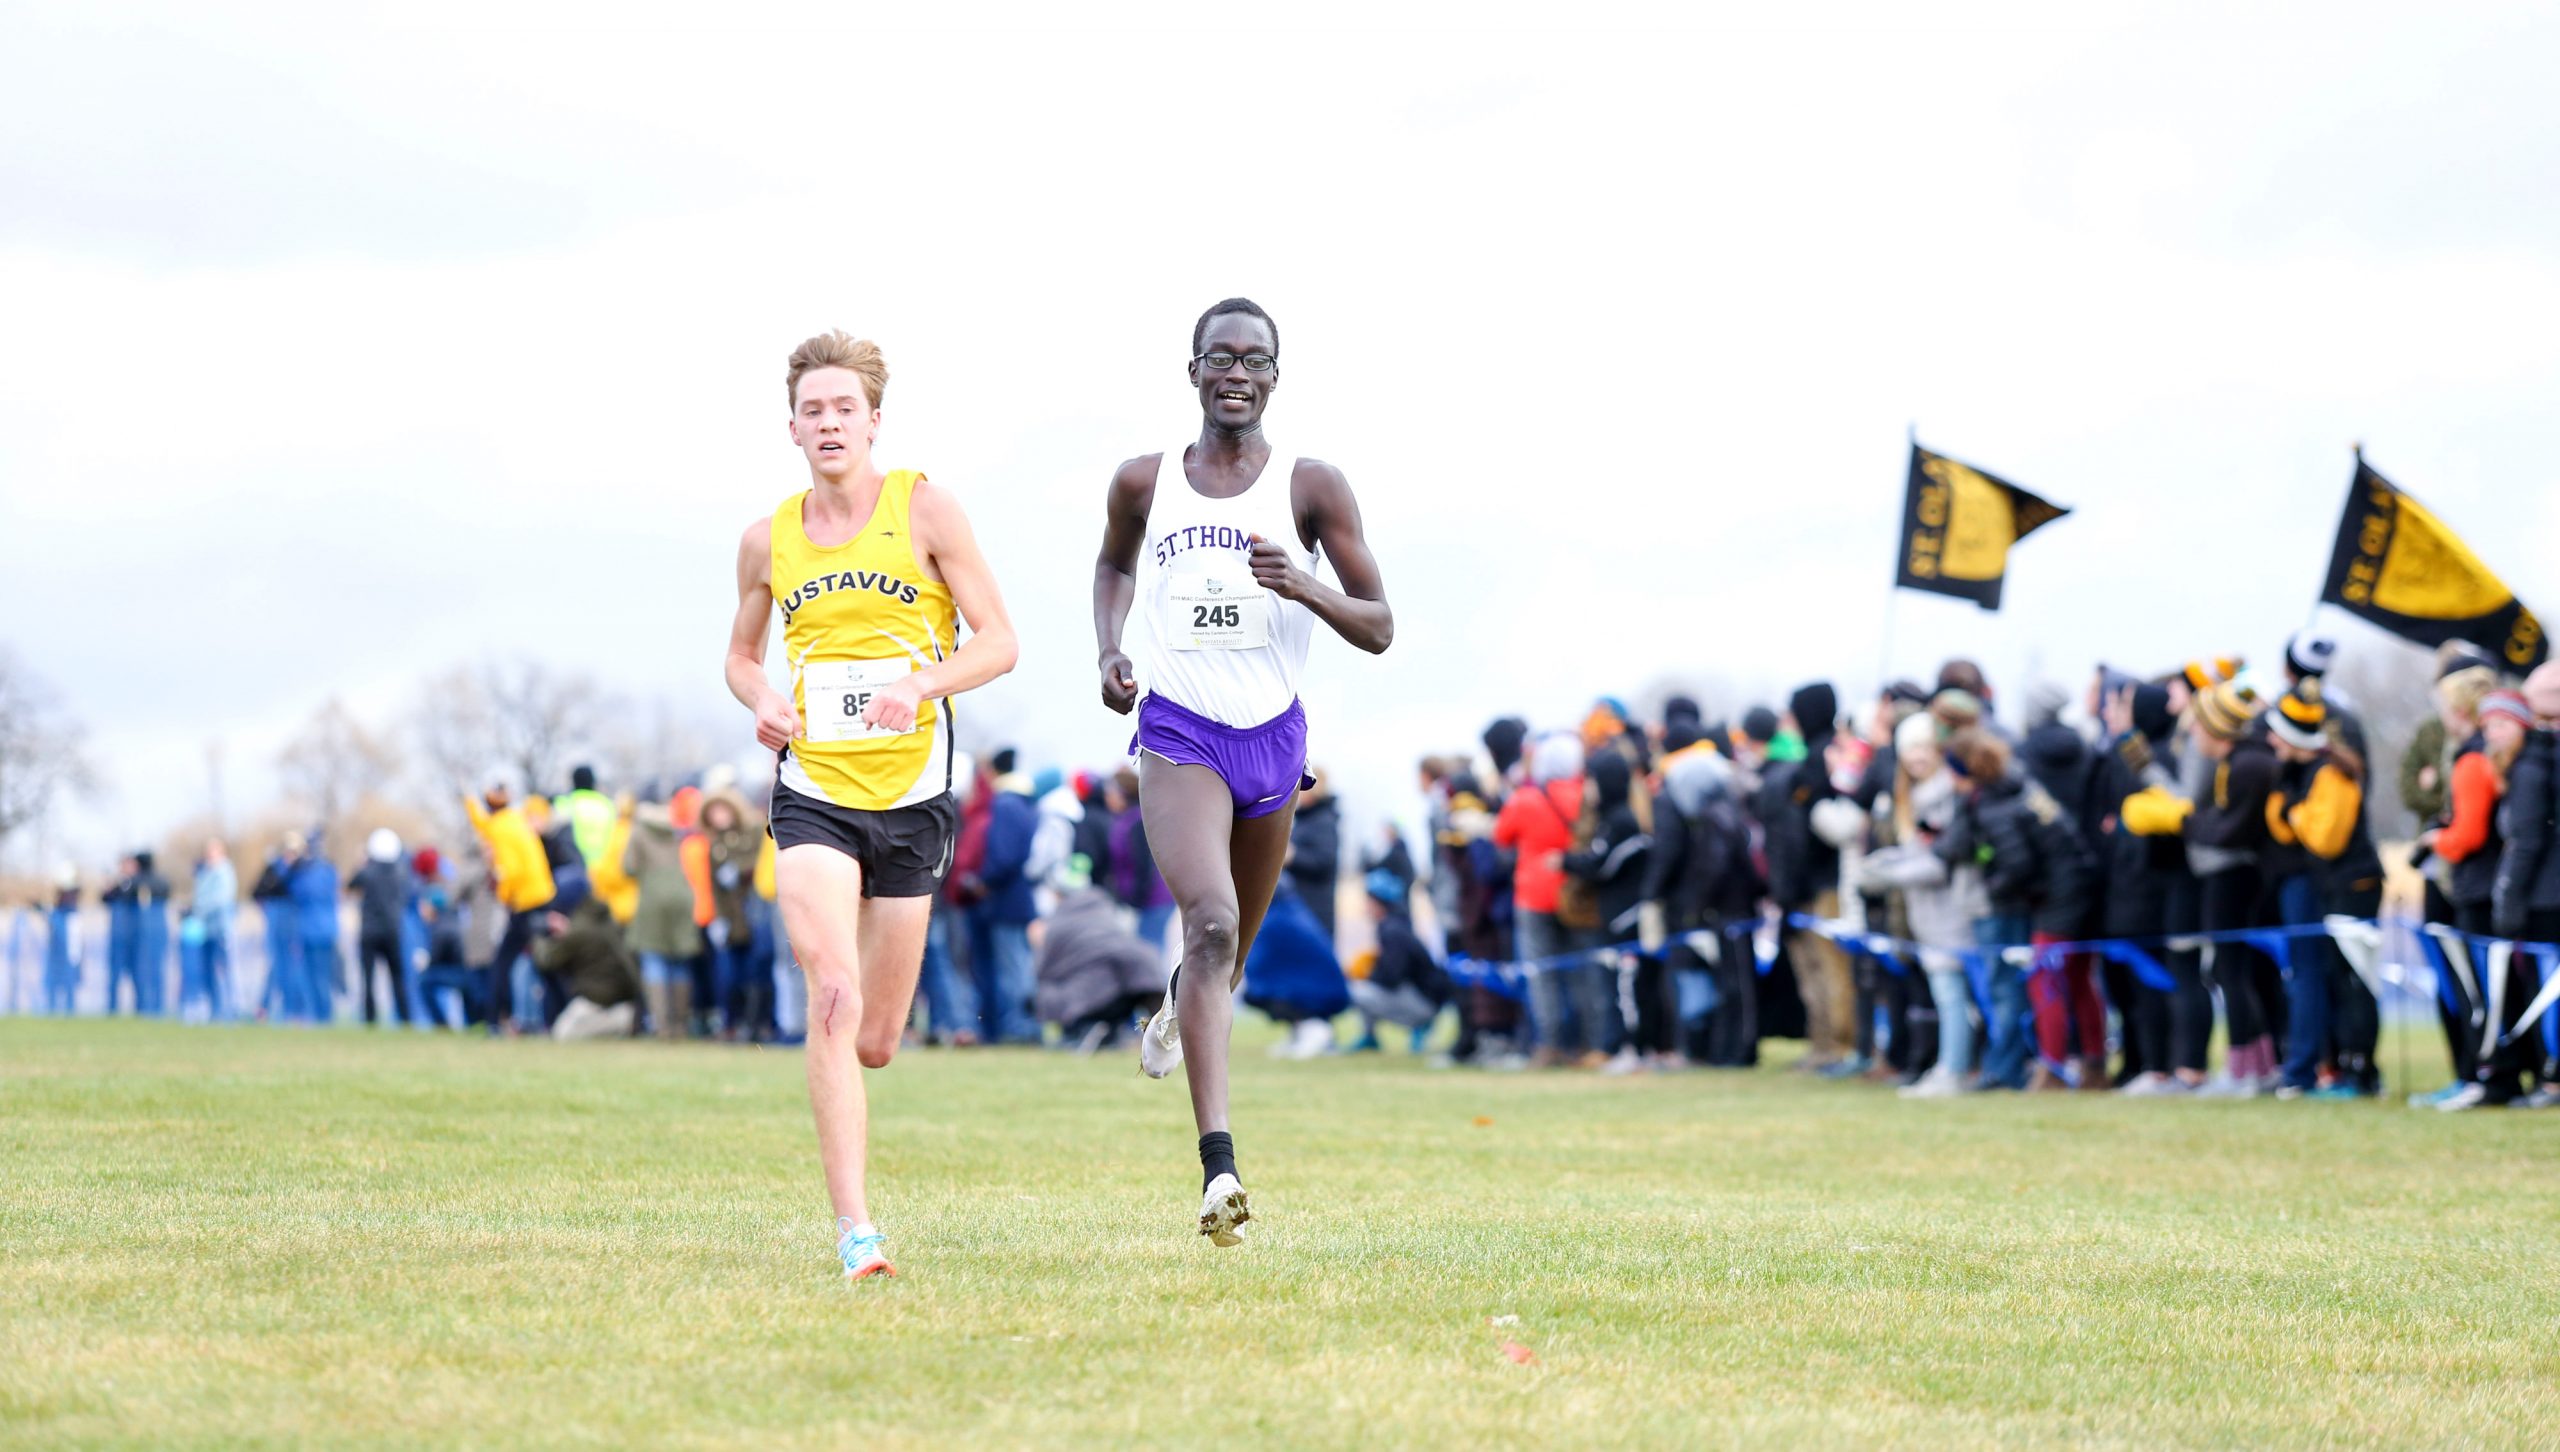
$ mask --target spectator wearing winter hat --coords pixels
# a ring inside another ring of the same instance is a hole
[[[76,1000],[87,948],[79,919],[80,887],[76,868],[66,862],[56,877],[46,920],[47,931],[43,977],[43,999],[47,1015],[69,1016],[76,1012]]]
[[[1034,967],[1036,1012],[1043,1021],[1060,1027],[1061,1042],[1084,1054],[1099,1051],[1130,1035],[1136,1022],[1154,1011],[1164,994],[1166,978],[1158,947],[1128,929],[1109,891],[1084,881],[1090,866],[1077,854],[1058,875],[1062,890],[1055,911],[1039,925]]]
[[[1625,756],[1606,743],[1588,759],[1582,832],[1562,863],[1566,874],[1585,886],[1596,903],[1601,941],[1620,942],[1638,938],[1652,837],[1632,802],[1633,769]],[[1626,1033],[1610,1071],[1623,1074],[1644,1068],[1648,1057],[1665,1058],[1677,1047],[1677,1005],[1659,955],[1639,951],[1614,964],[1615,999]],[[1612,967],[1595,964],[1595,971],[1610,975]]]
[[[1524,757],[1529,731],[1525,722],[1516,717],[1504,717],[1491,722],[1482,733],[1481,740],[1494,769],[1497,790],[1515,780],[1518,768]]]
[[[2504,845],[2492,894],[2492,926],[2498,936],[2540,943],[2560,943],[2560,661],[2542,665],[2526,682],[2522,695],[2538,720],[2508,770],[2508,789],[2502,805]],[[2537,1108],[2560,1102],[2560,1067],[2547,1056],[2540,1073],[2541,1084],[2530,1100]]]
[[[2208,933],[2227,933],[2261,925],[2259,909],[2264,887],[2262,859],[2270,840],[2266,807],[2278,775],[2278,762],[2264,734],[2250,729],[2263,705],[2252,690],[2236,682],[2223,682],[2194,695],[2190,705],[2191,731],[2199,774],[2184,832],[2191,864],[2199,877],[2202,925]],[[2263,985],[2276,974],[2275,965],[2253,945],[2234,939],[2209,945],[2208,970],[2224,1002],[2227,1049],[2224,1075],[2198,1092],[2214,1097],[2253,1097],[2276,1088],[2278,1066]]]
[[[1752,935],[1762,888],[1752,857],[1750,823],[1734,788],[1735,768],[1710,747],[1694,744],[1666,752],[1645,896],[1658,910],[1645,916],[1640,931],[1649,948],[1666,945],[1690,1057],[1714,1067],[1748,1068],[1757,1061],[1757,974]],[[1666,731],[1667,746],[1679,733]]]
[[[399,835],[388,827],[376,829],[367,840],[367,861],[347,882],[346,891],[359,899],[357,961],[362,1021],[369,1026],[375,1023],[374,976],[377,965],[387,974],[386,1017],[405,1025],[409,997],[408,964],[402,945],[402,920],[412,893],[412,881]]]
[[[299,940],[291,907],[290,880],[291,864],[302,852],[300,834],[287,833],[268,857],[250,892],[260,911],[267,948],[267,970],[257,1014],[260,1019],[288,1020],[308,1017],[303,1001]]]
[[[1743,778],[1737,784],[1746,795],[1755,792],[1764,769],[1770,761],[1770,751],[1781,729],[1779,714],[1768,707],[1755,705],[1747,710],[1727,738],[1733,757],[1743,771]]]
[[[2195,698],[2219,685],[2237,680],[2245,665],[2243,656],[2201,657],[2188,662],[2166,680],[2173,712],[2183,717],[2187,714]]]
[[[1351,1000],[1364,1019],[1363,1043],[1374,1044],[1377,1024],[1390,1023],[1409,1029],[1414,1052],[1421,1052],[1430,1028],[1451,998],[1447,976],[1414,931],[1406,912],[1407,885],[1391,872],[1373,869],[1363,880],[1364,892],[1376,938],[1375,955],[1368,973],[1347,983]]]
[[[2461,931],[2478,936],[2495,936],[2495,885],[2504,853],[2500,809],[2510,778],[2535,725],[2530,705],[2518,691],[2494,690],[2482,693],[2472,713],[2477,725],[2456,756],[2452,776],[2450,819],[2445,826],[2420,838],[2452,866],[2450,894]],[[2521,1073],[2534,1059],[2522,1041],[2485,1053],[2476,1064],[2470,1084],[2437,1105],[2447,1111],[2507,1104],[2522,1096]],[[2506,1022],[2496,1025],[2500,1036],[2512,1031],[2523,1006],[2538,986],[2520,954],[2508,964],[2510,976],[2502,991]],[[2490,997],[2490,985],[2483,984],[2483,998]]]
[[[287,883],[299,949],[303,1003],[312,1021],[325,1024],[333,1020],[336,995],[342,990],[344,974],[339,942],[340,874],[324,851],[320,833],[314,831],[287,867]]]
[[[2105,833],[2108,885],[2105,929],[2109,936],[2131,940],[2190,933],[2200,928],[2200,894],[2182,834],[2194,804],[2183,788],[2177,724],[2166,685],[2146,683],[2117,687],[2103,710],[2108,734],[2099,795],[2107,810]],[[2201,950],[2162,944],[2153,953],[2171,981],[2163,987],[2110,960],[2109,994],[2126,1014],[2124,1092],[2137,1098],[2187,1094],[2203,1084],[2215,1009],[2203,980]]]
[[[2452,925],[2461,917],[2452,905],[2452,863],[2435,849],[2435,830],[2452,817],[2452,765],[2481,729],[2481,701],[2500,681],[2482,649],[2467,640],[2449,640],[2436,651],[2435,714],[2420,723],[2401,762],[2401,797],[2430,808],[2420,818],[2418,862],[2424,872],[2424,918]],[[2489,1011],[2475,977],[2453,972],[2436,1002],[2445,1032],[2445,1049],[2452,1060],[2452,1081],[2428,1096],[2411,1096],[2415,1104],[2441,1104],[2469,1087],[2481,1056],[2481,1015]]]
[[[1813,812],[1818,803],[1842,794],[1832,782],[1826,755],[1837,726],[1837,698],[1830,684],[1818,682],[1799,688],[1791,697],[1786,721],[1804,741],[1805,758],[1764,772],[1758,800],[1768,862],[1770,899],[1783,914],[1803,914],[1826,921],[1840,916],[1839,851],[1813,829]],[[1831,939],[1812,929],[1793,929],[1787,936],[1787,955],[1805,1006],[1807,1051],[1801,1067],[1811,1072],[1824,1072],[1839,1064],[1850,1064],[1854,1073],[1867,1067],[1855,1061],[1855,979],[1846,953]]]
[[[1530,779],[1509,796],[1495,820],[1491,839],[1496,847],[1513,852],[1515,956],[1531,966],[1531,1009],[1540,1042],[1535,1061],[1544,1068],[1599,1058],[1606,1029],[1607,991],[1597,969],[1576,956],[1598,925],[1568,922],[1564,857],[1571,850],[1585,790],[1583,753],[1577,736],[1557,732],[1540,739],[1527,761]]]
[[[194,872],[188,914],[200,950],[209,1017],[216,1022],[231,1018],[238,1008],[231,963],[231,934],[239,896],[238,876],[222,839],[208,839]]]
[[[1337,895],[1343,860],[1341,807],[1321,769],[1310,769],[1314,782],[1301,791],[1289,833],[1289,850],[1283,870],[1295,880],[1301,898],[1327,937],[1337,943]]]
[[[2457,717],[2496,683],[2496,666],[2483,650],[2467,641],[2455,640],[2439,646],[2436,653],[2436,713],[2420,721],[2400,762],[2399,783],[2403,803],[2422,826],[2441,823],[2450,807],[2449,777],[2454,750],[2468,737],[2469,725],[2456,730]],[[2442,898],[2440,881],[2430,876],[2429,921],[2451,921],[2450,902]]]
[[[1920,1100],[1964,1093],[1974,1061],[1973,1003],[1964,956],[1975,948],[1975,923],[1986,911],[1980,870],[1972,853],[1940,849],[1957,827],[1959,778],[1949,769],[1932,717],[1916,713],[1896,730],[1896,787],[1886,815],[1888,841],[1859,859],[1857,886],[1892,893],[1900,901],[1900,918],[1921,949],[1917,966],[1928,982],[1934,1042],[1929,1068],[1901,1093]]]
[[[2075,914],[2081,910],[2079,858],[2055,852],[2056,834],[2062,833],[2058,809],[2015,763],[2009,744],[1983,730],[1962,733],[1947,744],[1947,758],[1962,780],[1957,824],[1939,844],[1940,856],[1954,860],[1969,859],[1980,866],[1988,911],[1976,922],[1976,942],[1989,972],[1989,1033],[1982,1064],[1982,1089],[2058,1088],[2061,1082],[2040,1061],[2030,1079],[2036,1025],[2025,965],[2011,953],[2035,942],[2038,915],[2053,905]],[[2076,987],[2088,992],[2088,967],[2083,962]]]
[[[523,812],[514,806],[510,785],[494,781],[484,794],[461,793],[468,814],[487,851],[498,905],[506,912],[505,926],[491,963],[491,1031],[513,1034],[512,974],[514,963],[529,947],[541,924],[540,914],[551,906],[556,895],[548,851]]]
[[[2318,676],[2302,677],[2264,718],[2282,767],[2267,813],[2274,846],[2299,852],[2307,872],[2280,885],[2277,899],[2287,924],[2311,924],[2332,913],[2370,919],[2379,911],[2383,886],[2381,861],[2366,826],[2363,797],[2366,771],[2361,730],[2351,720],[2325,710]],[[2370,990],[2327,936],[2294,939],[2292,972],[2287,982],[2291,1044],[2284,1070],[2284,1091],[2336,1098],[2376,1094],[2381,1086],[2373,1058],[2379,1029],[2378,1006]]]
[[[557,984],[562,1003],[548,1030],[558,1042],[631,1037],[637,1025],[642,987],[631,949],[607,906],[590,896],[569,913],[545,912],[543,929],[530,950],[545,984]]]

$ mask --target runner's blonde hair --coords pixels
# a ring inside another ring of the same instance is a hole
[[[786,382],[790,408],[796,412],[800,401],[796,389],[805,374],[821,368],[844,368],[859,375],[871,407],[881,407],[889,375],[884,357],[877,344],[867,339],[856,339],[839,330],[832,330],[804,341],[790,355]]]

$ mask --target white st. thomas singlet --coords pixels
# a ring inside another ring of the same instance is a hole
[[[1127,635],[1141,688],[1225,725],[1252,728],[1280,716],[1295,701],[1316,618],[1306,606],[1274,596],[1256,583],[1249,567],[1249,539],[1256,535],[1282,545],[1301,569],[1314,573],[1319,556],[1302,545],[1292,506],[1293,457],[1274,450],[1254,482],[1239,495],[1218,500],[1201,495],[1186,478],[1183,445],[1163,454],[1135,578],[1134,629]]]

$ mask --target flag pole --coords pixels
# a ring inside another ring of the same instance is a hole
[[[1893,573],[1889,575],[1880,645],[1879,674],[1876,684],[1879,696],[1892,680],[1892,664],[1902,561],[1897,558]],[[1909,448],[1916,450],[1916,421],[1907,424],[1906,438]],[[1898,507],[1896,531],[1897,549],[1900,541],[1900,516]],[[1906,472],[1908,468],[1910,455],[1906,452]]]

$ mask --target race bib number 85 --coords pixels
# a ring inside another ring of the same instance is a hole
[[[1268,643],[1270,599],[1247,570],[1238,570],[1173,576],[1166,582],[1164,636],[1169,647],[1179,650],[1245,650],[1262,648]]]
[[[805,666],[802,678],[806,738],[814,744],[895,737],[904,733],[864,724],[862,717],[877,692],[914,671],[913,663],[903,658],[873,660],[814,662]],[[920,710],[916,729],[923,728],[923,714]]]

